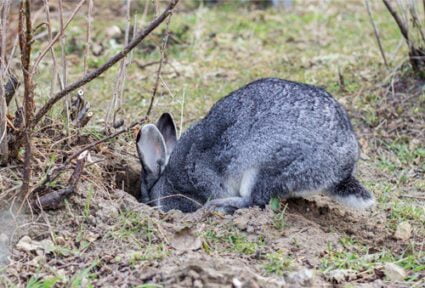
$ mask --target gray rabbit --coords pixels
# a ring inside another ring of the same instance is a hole
[[[359,146],[347,113],[337,101],[323,89],[310,85],[273,78],[264,78],[251,83],[229,94],[214,105],[207,116],[187,130],[177,142],[176,127],[170,114],[164,113],[156,124],[144,125],[137,138],[137,148],[142,165],[141,201],[156,206],[165,211],[176,209],[186,212],[192,212],[203,206],[228,213],[232,213],[237,209],[254,205],[265,206],[273,196],[286,198],[310,195],[321,192],[344,204],[356,208],[366,208],[374,203],[373,195],[363,187],[353,175],[355,164],[359,157]]]

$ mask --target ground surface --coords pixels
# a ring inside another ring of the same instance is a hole
[[[60,210],[31,215],[18,213],[15,206],[0,213],[0,260],[9,264],[0,266],[0,286],[13,287],[252,287],[319,287],[337,285],[348,287],[424,287],[425,281],[424,227],[425,223],[425,160],[424,133],[425,97],[423,83],[412,76],[406,63],[406,49],[392,20],[380,5],[372,6],[390,67],[383,66],[363,1],[304,1],[287,10],[261,9],[224,6],[208,8],[185,4],[173,15],[167,61],[163,67],[161,84],[152,119],[167,111],[173,112],[181,131],[204,115],[214,102],[231,91],[257,78],[273,76],[323,86],[349,110],[362,147],[362,156],[355,174],[376,197],[377,206],[370,211],[351,211],[321,196],[284,202],[274,201],[265,209],[243,209],[230,216],[200,212],[186,215],[177,212],[163,213],[136,202],[132,196],[116,187],[111,163],[137,161],[131,132],[92,151],[93,164],[86,168],[78,194],[71,197]],[[128,71],[122,109],[117,114],[127,122],[145,114],[154,84],[157,64],[144,65],[158,60],[161,35],[158,31],[136,49]],[[89,58],[89,69],[97,67],[122,47],[123,37],[106,37],[108,28],[114,25],[125,29],[125,9],[119,3],[95,6],[93,43],[104,47],[103,53]],[[118,67],[84,88],[96,118],[81,132],[89,139],[101,137],[102,119],[111,98]],[[59,161],[61,153],[75,149],[64,144],[62,131],[46,135],[42,128],[36,138],[34,183],[43,175],[43,169]],[[85,27],[84,20],[81,15],[67,33],[67,58],[70,81],[81,77]],[[39,104],[49,95],[50,71],[47,61],[36,78]],[[1,169],[4,192],[19,184],[20,171],[10,167]],[[141,24],[144,5],[136,2]],[[60,120],[61,108],[50,116]],[[35,45],[34,54],[44,42],[39,40]]]

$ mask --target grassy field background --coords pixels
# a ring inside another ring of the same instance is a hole
[[[362,147],[362,153],[356,174],[378,200],[373,211],[350,211],[322,197],[273,203],[266,209],[244,209],[231,216],[170,213],[164,214],[137,203],[130,196],[111,188],[110,174],[100,164],[89,167],[80,192],[67,201],[63,209],[34,216],[25,215],[19,227],[10,239],[12,247],[9,264],[0,269],[0,285],[11,287],[105,287],[110,286],[151,287],[278,287],[287,285],[320,287],[340,284],[345,287],[423,287],[425,279],[425,257],[424,253],[425,223],[425,97],[424,82],[415,78],[410,71],[407,58],[407,49],[393,20],[380,2],[374,2],[371,7],[389,63],[387,68],[383,63],[363,1],[307,1],[296,1],[291,9],[260,9],[230,1],[226,4],[208,7],[189,1],[183,1],[171,18],[167,58],[162,70],[159,89],[151,119],[156,120],[162,112],[172,112],[181,132],[205,115],[215,102],[232,91],[258,78],[275,77],[317,85],[326,88],[349,112]],[[158,64],[145,65],[160,59],[159,47],[166,29],[164,25],[134,50],[127,74],[122,106],[116,116],[128,123],[145,115],[152,94]],[[95,5],[92,44],[101,45],[104,50],[99,56],[90,55],[88,61],[89,70],[98,67],[123,47],[123,32],[114,39],[107,32],[114,25],[125,31],[125,6],[119,1],[105,1]],[[84,87],[85,96],[91,105],[95,117],[81,133],[90,137],[100,137],[104,118],[116,82],[119,66],[117,65],[102,76]],[[85,44],[85,18],[82,10],[65,35],[69,83],[81,77],[83,72],[82,62]],[[134,134],[128,134],[92,152],[97,159],[107,158],[107,150],[124,151],[129,158],[135,159]],[[51,63],[48,59],[39,69],[36,79],[36,100],[39,105],[48,98],[51,78]],[[146,1],[134,1],[133,13],[140,28],[148,20],[142,17]],[[52,165],[60,155],[47,149],[48,156],[34,156],[46,165]],[[41,151],[53,143],[39,136],[35,148]],[[26,249],[19,245],[25,235],[32,245],[48,244],[32,249]],[[62,107],[57,107],[50,116],[58,121],[62,119]],[[34,56],[39,52],[44,43],[42,39],[34,43]]]

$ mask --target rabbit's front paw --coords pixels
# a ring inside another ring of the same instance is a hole
[[[212,200],[208,202],[204,205],[204,209],[208,211],[214,211],[226,214],[232,214],[237,210],[241,208],[244,208],[249,206],[249,200],[246,199],[241,197],[228,197],[230,198],[225,198]]]

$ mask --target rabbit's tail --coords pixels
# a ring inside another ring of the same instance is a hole
[[[358,209],[364,209],[373,206],[375,201],[374,200],[373,194],[363,187],[360,183],[355,177],[351,175],[345,179],[335,186],[329,191],[331,197],[337,201],[347,206]]]

